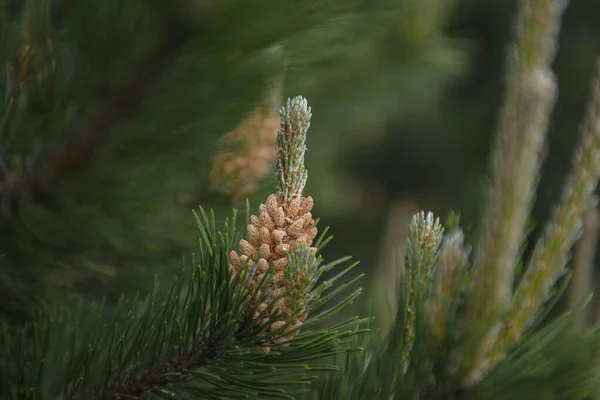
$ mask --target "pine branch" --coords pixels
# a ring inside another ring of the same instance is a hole
[[[463,400],[484,398],[497,400],[534,399],[550,398],[565,400],[596,398],[597,393],[599,361],[600,357],[600,331],[597,327],[583,331],[572,331],[568,329],[574,313],[581,312],[580,308],[556,318],[534,334],[529,337],[521,339],[502,361],[491,370],[487,376],[474,387],[464,393]]]
[[[569,400],[587,399],[596,394],[600,364],[600,329],[567,330],[574,316],[590,298],[582,298],[574,309],[552,320],[540,329],[536,326],[555,303],[566,285],[551,290],[565,272],[570,249],[579,236],[583,214],[589,207],[600,176],[600,67],[579,143],[561,198],[515,290],[515,272],[520,266],[523,246],[541,162],[541,147],[545,139],[549,116],[555,100],[555,80],[550,69],[556,46],[558,29],[566,1],[554,0],[522,0],[518,23],[517,43],[512,48],[508,85],[493,162],[492,186],[488,194],[482,236],[476,250],[472,269],[468,268],[468,254],[460,231],[451,231],[439,254],[429,248],[428,257],[439,255],[432,291],[415,290],[414,277],[409,274],[399,282],[398,312],[389,336],[373,335],[364,343],[365,352],[348,355],[344,377],[338,380],[330,380],[319,388],[319,399],[480,399],[508,400],[548,398]],[[425,304],[432,315],[423,315],[421,304]],[[403,350],[407,341],[411,344],[409,357]],[[411,224],[410,239],[417,232]]]
[[[336,282],[357,264],[351,264],[333,278],[319,284],[320,276],[346,260],[338,260],[324,266],[316,254],[318,247],[309,247],[318,232],[311,214],[312,198],[301,198],[301,188],[289,201],[283,202],[284,194],[272,195],[260,207],[260,218],[252,216],[248,229],[248,237],[239,241],[241,257],[232,248],[237,239],[235,217],[226,222],[222,233],[217,231],[214,213],[209,216],[202,210],[195,216],[202,237],[198,264],[177,277],[165,296],[157,296],[157,290],[142,300],[135,299],[121,305],[114,323],[104,323],[103,309],[74,312],[64,309],[27,328],[12,342],[7,342],[0,356],[2,384],[0,392],[6,399],[26,399],[32,393],[41,393],[46,398],[61,397],[74,400],[133,398],[149,394],[177,399],[187,398],[191,395],[207,398],[234,396],[291,398],[284,389],[298,387],[309,381],[308,371],[335,370],[333,365],[309,365],[315,360],[353,350],[352,341],[358,331],[352,329],[363,321],[353,318],[327,328],[311,329],[347,306],[361,293],[359,289],[330,307],[330,302],[341,294],[360,277],[343,284]],[[292,178],[299,168],[306,177],[303,161],[305,131],[294,130],[293,124],[280,133],[291,146],[278,147],[280,172],[284,169]],[[315,242],[319,247],[329,241],[321,237]],[[282,165],[293,165],[291,170]]]
[[[536,244],[524,275],[512,299],[506,329],[498,346],[505,348],[516,341],[535,321],[535,314],[547,300],[554,284],[564,274],[569,251],[581,234],[583,216],[592,202],[594,193],[600,177],[600,62],[598,62],[592,93],[587,112],[581,127],[579,143],[574,155],[570,172],[551,220],[547,222],[541,240]]]
[[[255,316],[258,306],[267,296],[266,289],[272,269],[255,291],[247,292],[245,283],[256,265],[239,274],[232,280],[229,274],[228,249],[236,242],[235,217],[218,234],[214,216],[201,211],[198,215],[202,246],[195,265],[186,267],[165,293],[156,288],[145,298],[123,299],[119,308],[112,313],[103,306],[80,306],[74,310],[63,308],[47,314],[40,322],[29,326],[14,339],[4,342],[0,357],[0,394],[3,399],[28,399],[33,393],[37,398],[98,399],[135,398],[148,394],[163,396],[168,392],[171,399],[196,398],[220,398],[244,394],[251,397],[264,396],[291,399],[285,388],[293,390],[309,381],[311,371],[332,371],[336,366],[312,362],[327,356],[353,350],[353,327],[361,322],[356,317],[323,329],[323,322],[346,307],[360,294],[359,290],[330,306],[356,280],[340,285],[336,280],[356,265],[351,264],[335,277],[321,284],[312,292],[311,317],[304,322],[303,331],[285,346],[273,345],[287,335],[285,328],[264,333],[266,329],[279,314],[275,313],[266,321],[261,321],[262,314]],[[338,261],[317,267],[322,273],[338,265]],[[267,343],[273,348],[268,355],[260,349]]]
[[[111,99],[96,108],[89,117],[79,123],[67,135],[64,143],[39,159],[30,171],[25,172],[25,178],[21,171],[7,171],[4,187],[0,187],[0,196],[12,202],[16,201],[20,193],[24,191],[30,196],[35,197],[39,195],[48,187],[57,182],[87,161],[97,148],[105,143],[116,125],[125,119],[134,115],[145,96],[159,81],[161,77],[177,57],[181,49],[190,38],[191,33],[185,23],[180,19],[172,15],[164,28],[164,34],[160,36],[160,40],[156,45],[139,63],[138,73],[131,81],[116,92]]]
[[[498,134],[492,156],[492,184],[488,191],[481,236],[475,248],[472,275],[474,287],[467,300],[464,325],[470,328],[456,352],[463,358],[460,375],[469,374],[468,381],[473,382],[479,379],[480,371],[488,361],[488,353],[501,329],[500,318],[509,306],[516,269],[519,263],[530,211],[532,205],[541,163],[541,152],[547,133],[548,122],[556,97],[556,81],[550,68],[555,52],[560,20],[567,2],[560,0],[522,0],[516,23],[515,43],[509,49],[506,93],[500,117]]]
[[[434,219],[434,214],[421,212],[413,216],[409,228],[409,234],[407,238],[404,274],[403,279],[407,281],[407,306],[398,310],[404,313],[404,328],[401,345],[402,349],[402,374],[405,374],[411,362],[417,323],[417,315],[424,314],[421,309],[424,305],[423,301],[429,294],[439,247],[442,241],[443,229],[439,223],[439,219]]]

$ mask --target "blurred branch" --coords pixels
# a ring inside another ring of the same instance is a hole
[[[561,19],[566,3],[549,0],[520,0],[515,29],[515,40],[508,49],[506,90],[500,115],[499,126],[492,156],[491,185],[488,190],[480,240],[475,248],[472,273],[474,287],[465,304],[465,326],[469,326],[469,332],[462,339],[457,352],[470,359],[464,362],[460,369],[471,369],[465,381],[468,386],[478,381],[494,361],[489,356],[490,350],[498,340],[502,317],[510,306],[516,268],[521,257],[521,250],[526,238],[527,226],[542,160],[542,151],[546,138],[549,120],[557,95],[557,83],[551,68],[555,53]]]
[[[528,262],[522,279],[513,297],[508,321],[503,340],[498,342],[507,347],[518,339],[535,321],[536,310],[548,300],[552,288],[557,280],[566,273],[566,257],[570,248],[580,237],[584,214],[588,209],[600,175],[600,59],[598,61],[587,112],[580,129],[580,138],[572,162],[571,168],[558,204],[554,209],[552,219],[546,223],[543,235],[536,245]]]
[[[569,292],[568,299],[569,309],[573,309],[580,301],[592,291],[592,283],[597,241],[600,215],[596,205],[584,215],[583,222],[583,231],[582,236],[574,251],[572,269],[573,275]],[[573,316],[572,323],[574,328],[579,329],[585,328],[587,324],[587,307]]]
[[[113,98],[95,109],[90,116],[80,123],[67,135],[64,143],[40,159],[33,168],[22,176],[21,171],[9,171],[0,183],[0,198],[4,198],[12,203],[16,201],[20,193],[26,192],[33,197],[40,195],[44,189],[57,182],[66,175],[89,159],[96,149],[108,139],[113,127],[121,121],[133,115],[149,90],[159,79],[177,57],[178,52],[191,36],[185,24],[173,16],[166,26],[160,41],[140,62],[137,76],[130,82],[116,92]]]

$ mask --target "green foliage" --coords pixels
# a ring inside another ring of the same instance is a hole
[[[313,379],[314,372],[336,370],[337,366],[315,361],[324,357],[357,350],[353,342],[360,320],[354,318],[341,322],[324,324],[333,315],[350,304],[359,295],[360,289],[348,294],[347,289],[353,282],[343,284],[336,282],[356,264],[347,266],[333,278],[321,283],[310,293],[310,315],[303,325],[301,332],[286,347],[275,345],[282,336],[284,328],[260,335],[278,314],[273,315],[267,322],[260,323],[261,315],[253,318],[257,305],[267,296],[266,289],[272,269],[255,290],[247,292],[245,282],[253,272],[251,265],[246,274],[239,274],[231,281],[228,254],[239,238],[235,230],[235,216],[218,232],[214,214],[207,215],[201,210],[197,217],[201,235],[200,253],[175,278],[168,290],[161,290],[157,284],[149,295],[122,299],[117,309],[105,308],[104,304],[89,305],[82,303],[74,310],[64,307],[45,313],[41,320],[24,328],[15,336],[3,335],[1,359],[1,395],[3,399],[34,399],[167,398],[171,399],[198,398],[243,398],[252,397],[287,398]],[[319,275],[345,262],[341,260],[320,266],[310,264]],[[304,261],[301,248],[298,254],[290,253],[291,263]],[[268,354],[260,349],[266,344],[272,347]],[[266,293],[258,294],[260,288]]]
[[[439,41],[439,18],[420,13],[414,2],[384,0],[318,1],[212,1],[178,0],[174,2],[140,1],[25,1],[6,0],[0,3],[0,59],[2,66],[0,120],[0,267],[3,272],[0,282],[2,317],[21,322],[44,301],[63,298],[73,287],[93,298],[101,294],[115,300],[121,293],[147,290],[155,273],[169,277],[180,265],[180,254],[193,248],[194,224],[188,219],[189,209],[199,203],[214,208],[219,217],[228,211],[230,203],[209,190],[208,167],[218,138],[233,127],[260,99],[265,85],[276,75],[283,75],[286,91],[319,97],[319,115],[332,115],[382,98],[375,88],[385,92],[388,99],[397,97],[401,86],[414,80],[409,71],[423,73],[422,83],[435,75],[440,80],[457,66],[435,52],[453,53]],[[315,159],[328,159],[318,155],[344,129],[341,124],[336,129],[323,125],[327,135],[314,136]],[[348,72],[364,74],[368,66],[379,83],[373,86],[366,78],[361,89],[348,84]],[[409,19],[420,14],[418,30],[398,30],[398,17]],[[433,38],[430,46],[404,46],[418,36]],[[385,68],[372,61],[385,55]],[[382,84],[390,76],[400,83],[396,85]],[[405,95],[413,102],[415,93]]]
[[[375,336],[364,354],[350,355],[342,381],[326,381],[321,387],[321,398],[368,398],[431,399],[444,398],[487,399],[532,398],[583,399],[596,394],[599,368],[597,327],[574,333],[566,331],[570,316],[564,315],[535,330],[551,308],[565,286],[567,279],[555,290],[555,286],[564,273],[569,250],[580,236],[583,214],[593,201],[600,174],[598,163],[600,148],[596,145],[600,132],[598,105],[599,71],[593,84],[593,93],[563,193],[519,282],[515,284],[516,273],[521,265],[522,242],[526,237],[529,216],[541,165],[541,153],[556,92],[556,81],[550,69],[565,2],[523,0],[516,21],[516,38],[508,54],[507,88],[492,158],[492,181],[488,191],[481,235],[478,239],[473,259],[469,263],[461,232],[438,251],[442,233],[429,235],[420,224],[411,223],[406,248],[405,276],[399,288],[396,319],[388,334]],[[423,260],[430,260],[429,267],[451,273],[423,274],[429,277],[434,276],[433,289],[418,278],[428,268],[422,269]],[[450,276],[443,302],[436,296],[445,283],[436,281]],[[445,307],[447,313],[428,313]],[[420,250],[427,255],[416,259]]]
[[[503,361],[499,364],[481,381],[471,388],[444,385],[450,381],[440,375],[409,373],[402,378],[402,364],[403,354],[398,346],[398,335],[403,326],[403,320],[397,320],[387,336],[381,332],[373,332],[366,337],[357,337],[354,344],[364,349],[361,353],[353,353],[337,360],[344,370],[340,373],[330,375],[318,383],[313,393],[301,398],[314,399],[463,399],[492,400],[509,399],[519,400],[532,399],[588,399],[597,397],[597,385],[600,362],[600,339],[597,327],[580,333],[569,331],[567,326],[572,315],[568,313],[558,318],[515,346]],[[421,341],[415,343],[415,352],[421,356],[412,358],[415,370],[429,370],[429,359],[444,360],[450,349],[443,347],[429,347],[432,342]],[[400,294],[398,307],[405,304]],[[452,365],[452,360],[446,360],[445,366]],[[430,355],[423,359],[422,354]]]
[[[4,101],[0,109],[0,308],[7,322],[0,337],[0,396],[7,399],[194,398],[443,399],[582,399],[595,395],[600,375],[599,328],[568,332],[569,313],[540,325],[569,280],[554,288],[564,272],[569,250],[578,236],[581,219],[598,181],[600,79],[596,87],[564,194],[523,274],[521,258],[555,91],[555,80],[550,70],[564,1],[523,0],[514,47],[509,59],[509,81],[492,167],[492,181],[480,240],[475,243],[474,259],[455,218],[450,218],[447,235],[432,214],[417,213],[410,224],[406,257],[390,330],[370,332],[367,319],[339,317],[361,291],[346,292],[358,280],[345,276],[356,264],[334,270],[348,258],[326,264],[305,245],[290,250],[284,277],[286,292],[271,300],[273,265],[257,285],[247,289],[259,263],[250,263],[232,278],[229,257],[238,242],[236,215],[218,230],[220,212],[229,200],[216,197],[205,180],[214,142],[258,102],[273,76],[284,77],[286,90],[315,95],[318,112],[335,122],[333,133],[316,142],[330,161],[331,146],[351,124],[376,119],[383,125],[397,121],[434,96],[458,70],[460,56],[440,31],[454,2],[370,0],[304,2],[255,0],[150,2],[108,0],[93,8],[88,1],[1,1],[0,6],[0,58],[6,62],[0,87]],[[282,110],[282,129],[278,137],[277,182],[286,199],[303,193],[307,175],[304,165],[305,139],[312,110],[300,96]],[[168,288],[159,286],[172,271],[182,251],[191,246],[187,205],[198,200],[217,206],[217,212],[195,214],[200,234],[200,253],[177,274]],[[84,290],[100,277],[110,283],[99,290],[108,300],[90,306],[88,300],[43,308],[47,300],[72,285]],[[265,320],[266,310],[292,292],[299,304],[282,317],[276,312]],[[15,320],[40,307],[41,317],[17,330]],[[288,333],[298,313],[309,311],[296,336]],[[138,286],[142,294],[111,303],[116,294],[131,292]],[[330,239],[323,233],[316,245],[320,250]],[[340,205],[340,194],[329,196],[329,204]],[[351,120],[344,116],[355,108],[362,114]],[[151,293],[145,294],[152,277],[156,277]],[[285,324],[272,330],[274,320]]]
[[[583,332],[569,332],[566,327],[572,315],[563,315],[515,347],[499,365],[481,382],[463,397],[467,399],[529,399],[533,398],[548,399],[583,399],[594,398],[598,395],[597,384],[599,370],[598,357],[600,357],[600,339],[597,327]]]

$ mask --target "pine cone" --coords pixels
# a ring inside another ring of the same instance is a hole
[[[232,196],[235,201],[242,199],[256,191],[258,182],[265,178],[271,170],[276,155],[274,146],[279,128],[279,118],[261,107],[257,107],[254,111],[235,128],[223,137],[219,145],[219,151],[212,161],[210,173],[210,180],[215,189],[224,194]]]
[[[276,297],[286,294],[275,303],[261,318],[260,323],[264,324],[278,311],[280,316],[266,329],[266,334],[276,331],[289,322],[291,318],[295,318],[294,322],[286,328],[284,332],[296,331],[279,339],[279,343],[287,341],[297,334],[297,329],[308,316],[302,303],[304,299],[293,291],[288,291],[285,279],[285,272],[289,263],[287,254],[290,249],[301,244],[311,246],[313,241],[317,234],[317,229],[311,211],[313,204],[312,197],[306,197],[296,196],[286,204],[283,200],[283,195],[269,195],[266,202],[259,207],[260,213],[259,217],[251,216],[251,223],[248,227],[248,241],[240,240],[240,255],[235,251],[230,252],[230,266],[233,278],[245,265],[257,263],[256,271],[249,277],[253,278],[248,282],[248,289],[258,286],[263,279],[270,265],[274,265],[274,273],[265,288],[269,293],[265,300],[257,306],[254,318],[258,317]],[[265,347],[264,351],[269,351],[269,347]],[[311,248],[315,253],[317,248]]]

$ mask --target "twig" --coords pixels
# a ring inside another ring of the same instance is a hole
[[[190,375],[190,369],[197,369],[205,366],[216,357],[215,349],[217,348],[221,339],[220,337],[213,337],[209,340],[204,337],[196,347],[196,351],[188,351],[183,353],[176,359],[150,370],[135,378],[125,380],[115,385],[84,397],[79,395],[72,396],[70,400],[112,400],[130,397],[138,397],[157,389],[161,388],[171,383],[182,379]]]

